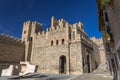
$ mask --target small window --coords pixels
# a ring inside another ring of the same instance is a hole
[[[27,31],[24,31],[24,35],[26,32]]]
[[[62,39],[62,44],[64,44],[64,39]]]
[[[58,45],[58,39],[56,42],[56,45]]]
[[[30,40],[31,41],[34,39],[31,37]]]
[[[51,41],[51,46],[53,46],[53,41]]]

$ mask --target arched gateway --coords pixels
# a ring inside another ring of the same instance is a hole
[[[66,73],[66,58],[63,54],[61,57],[60,55],[59,62],[59,73]]]

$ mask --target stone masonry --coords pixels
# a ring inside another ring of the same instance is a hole
[[[95,53],[93,49],[94,48],[93,45],[94,44],[92,40],[91,41],[86,33],[85,33],[83,24],[81,22],[74,24],[70,24],[64,20],[63,19],[57,20],[53,17],[52,16],[51,23],[51,27],[46,29],[46,31],[43,31],[42,28],[42,24],[41,24],[37,22],[36,21],[31,23],[30,21],[25,22],[23,25],[22,40],[25,44],[25,59],[33,64],[38,66],[37,72],[46,73],[53,73],[60,74],[58,73],[73,74],[78,74],[89,73],[93,71],[96,67],[95,61],[96,62],[94,55]]]
[[[97,62],[97,64],[106,64],[106,60],[105,49],[103,43],[103,39],[101,38],[97,39],[94,37],[91,38],[91,39],[97,46],[94,47],[94,52],[98,54],[93,54],[95,55],[95,59]],[[98,53],[95,51],[100,51]],[[98,49],[100,50],[97,50]],[[99,56],[99,57],[98,58],[98,56]]]

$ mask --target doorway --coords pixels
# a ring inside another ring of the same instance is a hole
[[[87,55],[87,61],[88,73],[90,73],[90,64],[89,55]]]
[[[66,72],[66,58],[63,54],[61,57],[60,55],[59,62],[59,73],[65,74]]]

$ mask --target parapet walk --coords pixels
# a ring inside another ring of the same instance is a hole
[[[17,43],[24,44],[24,42],[22,42],[22,40],[9,35],[7,35],[3,33],[0,35],[0,40],[9,41],[13,41],[11,42]]]

